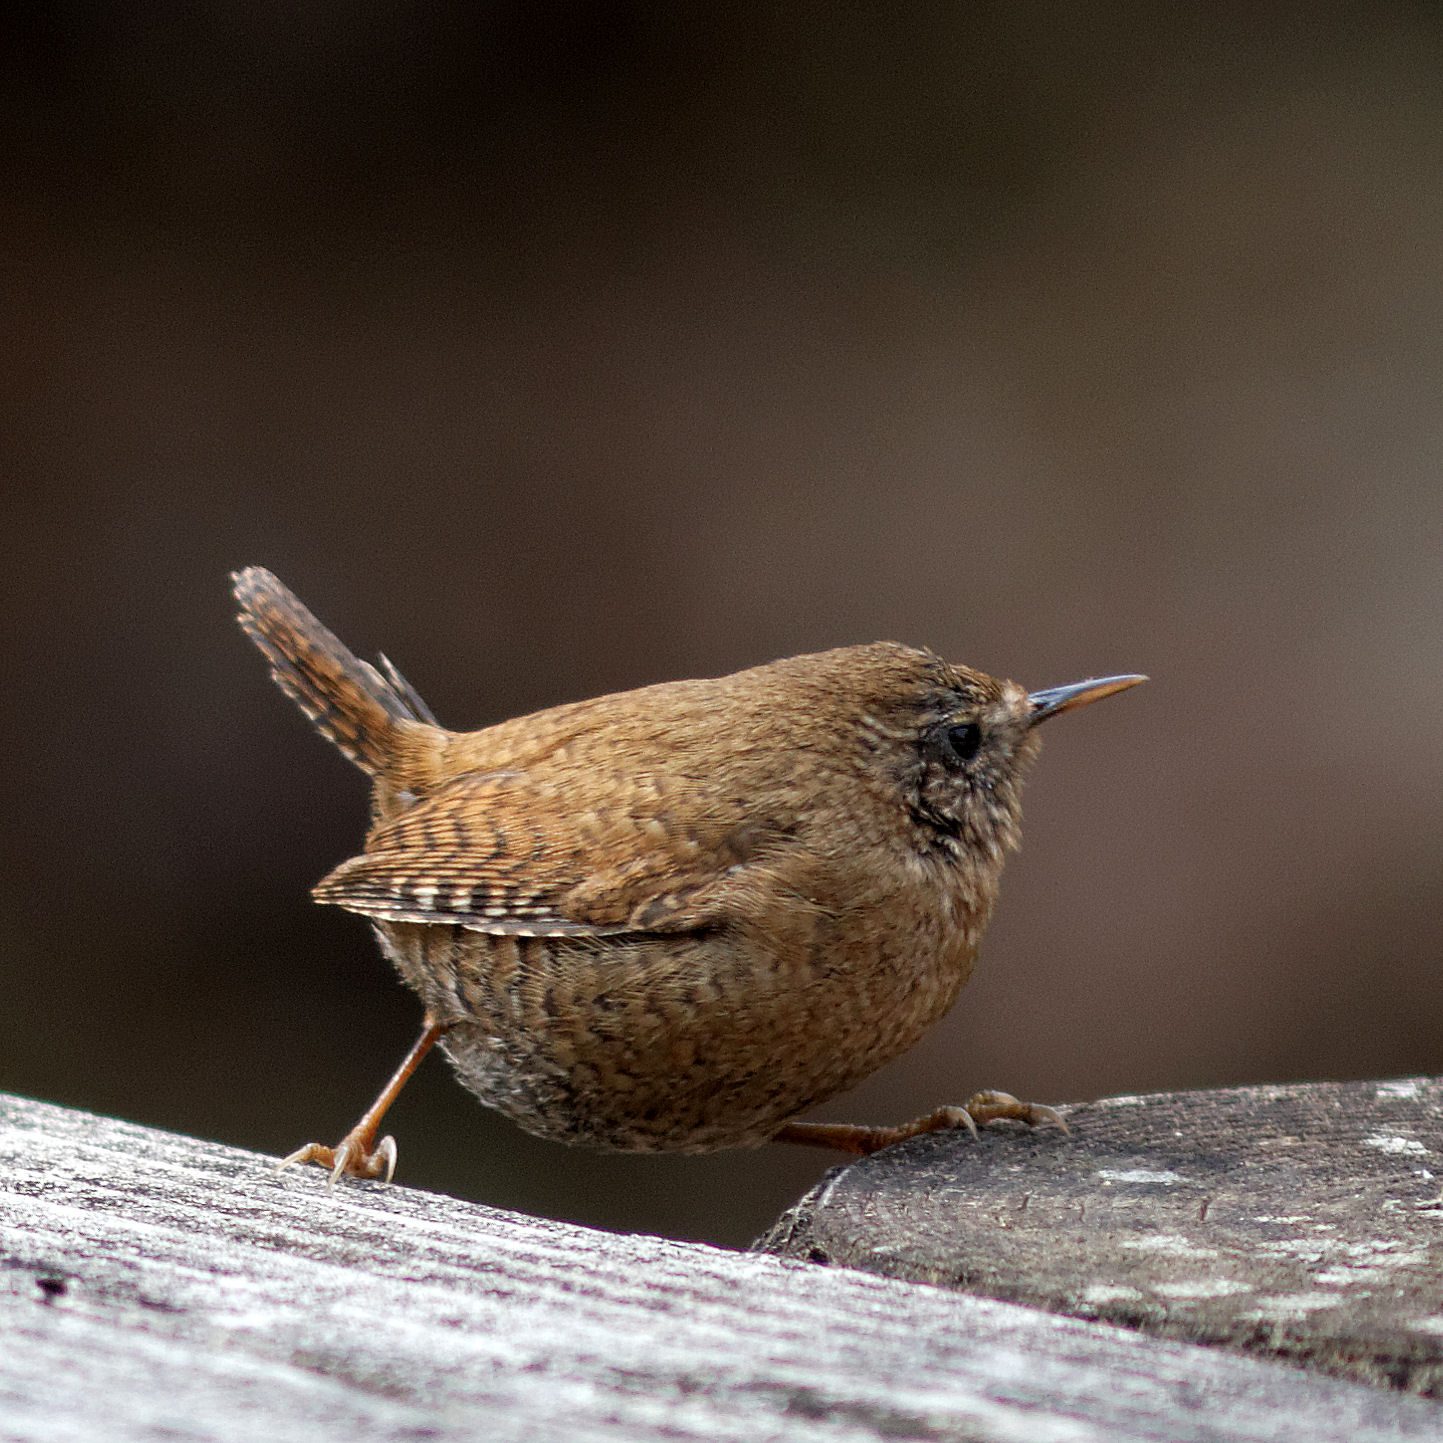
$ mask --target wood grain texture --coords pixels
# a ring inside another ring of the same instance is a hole
[[[0,1098],[0,1435],[7,1440],[417,1440],[866,1440],[879,1438],[1032,1443],[1127,1441],[1443,1439],[1439,1405],[952,1292],[830,1268],[528,1219],[426,1193],[347,1180],[331,1191],[317,1172],[276,1178],[266,1158],[30,1102]]]
[[[1126,1325],[1157,1336],[1214,1344],[1315,1366],[1334,1374],[1436,1397],[1443,1388],[1443,1079],[1266,1087],[1115,1099],[1063,1109],[1072,1134],[991,1127],[976,1141],[958,1133],[920,1137],[832,1173],[783,1217],[759,1246],[779,1256],[808,1258]]]

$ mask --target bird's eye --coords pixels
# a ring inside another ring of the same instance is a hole
[[[976,756],[981,744],[981,731],[977,723],[971,722],[949,728],[947,735],[948,744],[957,758],[964,763],[971,761]]]

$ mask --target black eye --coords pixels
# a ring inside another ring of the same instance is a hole
[[[951,727],[947,733],[948,744],[957,758],[964,763],[971,761],[977,755],[981,742],[981,728],[974,722]]]

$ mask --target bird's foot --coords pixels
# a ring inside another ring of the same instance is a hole
[[[334,1148],[312,1142],[292,1153],[278,1165],[277,1172],[298,1164],[315,1163],[331,1169],[330,1186],[342,1175],[390,1182],[396,1166],[397,1148],[393,1137],[385,1136],[376,1144],[376,1135],[385,1114],[406,1082],[433,1045],[452,1024],[441,1022],[428,1010],[421,1034],[376,1100],[349,1133]]]
[[[1033,1126],[1051,1122],[1067,1132],[1066,1122],[1056,1110],[1045,1105],[1021,1102],[1010,1094],[990,1090],[977,1092],[962,1106],[944,1106],[925,1116],[897,1126],[883,1127],[817,1123],[788,1123],[774,1136],[772,1140],[832,1148],[857,1155],[868,1155],[905,1139],[926,1133],[964,1127],[976,1138],[978,1126],[1000,1119],[1017,1120]]]
[[[354,1129],[334,1147],[312,1142],[294,1151],[278,1164],[276,1171],[281,1172],[294,1165],[313,1163],[330,1169],[329,1187],[343,1174],[366,1179],[380,1179],[389,1184],[394,1173],[397,1157],[397,1149],[394,1139],[388,1135],[375,1144],[374,1130]]]
[[[1045,1123],[1057,1125],[1065,1134],[1070,1132],[1064,1117],[1055,1109],[1046,1105],[1021,1101],[1008,1093],[992,1090],[985,1090],[974,1094],[963,1107],[975,1124],[981,1125],[999,1119],[1020,1121],[1033,1128]],[[925,1127],[921,1131],[933,1130]]]

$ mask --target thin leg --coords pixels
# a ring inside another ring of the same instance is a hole
[[[926,1133],[965,1126],[976,1138],[978,1125],[1002,1118],[1022,1121],[1032,1126],[1052,1122],[1067,1132],[1067,1126],[1060,1114],[1045,1105],[1024,1103],[1009,1094],[993,1091],[975,1093],[962,1107],[948,1106],[908,1123],[892,1127],[873,1127],[854,1125],[815,1123],[787,1123],[771,1140],[830,1148],[857,1155],[867,1155],[905,1139]]]
[[[307,1144],[283,1159],[277,1170],[283,1170],[293,1165],[313,1162],[331,1169],[330,1186],[343,1174],[373,1179],[383,1176],[386,1183],[392,1179],[397,1157],[395,1140],[388,1135],[375,1144],[375,1136],[383,1117],[407,1081],[436,1042],[450,1028],[427,1013],[420,1036],[375,1101],[349,1133],[334,1147],[313,1143]]]

